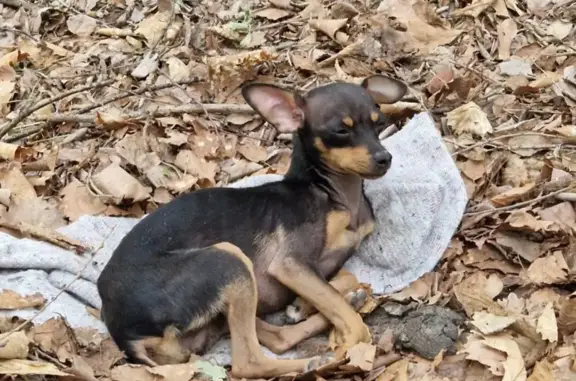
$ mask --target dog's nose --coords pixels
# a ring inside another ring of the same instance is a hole
[[[392,155],[387,151],[383,150],[384,151],[379,151],[374,154],[374,159],[378,165],[388,165],[390,164],[392,159]]]

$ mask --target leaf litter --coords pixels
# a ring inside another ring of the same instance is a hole
[[[517,381],[572,380],[576,378],[576,213],[573,204],[576,200],[576,8],[573,0],[477,0],[461,2],[413,0],[372,2],[256,0],[215,2],[123,1],[36,2],[0,0],[0,230],[16,236],[29,236],[81,252],[87,249],[53,231],[83,215],[142,216],[180,194],[208,187],[217,187],[251,174],[282,174],[286,172],[292,142],[264,123],[242,100],[237,86],[252,78],[305,90],[322,83],[341,80],[357,82],[370,73],[383,71],[410,84],[410,93],[401,103],[381,108],[401,120],[425,109],[432,114],[460,172],[471,199],[461,225],[437,268],[398,293],[374,300],[361,310],[368,314],[385,302],[442,306],[465,313],[469,324],[461,329],[455,353],[438,352],[433,361],[396,346],[390,329],[373,345],[361,345],[350,350],[346,364],[318,370],[317,379],[392,380],[482,380]],[[64,319],[53,319],[36,326],[14,319],[0,320],[0,374],[23,379],[35,374],[46,379],[119,380],[187,380],[204,375],[215,381],[228,377],[223,369],[201,361],[152,368],[124,364],[123,356],[109,338],[87,330],[69,328]],[[37,295],[21,295],[5,289],[0,295],[0,309],[43,308],[47,302]]]

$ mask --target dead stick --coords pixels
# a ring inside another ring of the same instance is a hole
[[[179,81],[167,83],[161,85],[149,86],[145,87],[123,94],[117,96],[106,100],[102,102],[86,106],[80,109],[75,113],[79,114],[83,114],[87,112],[110,103],[126,98],[133,96],[140,95],[146,92],[156,91],[172,87],[179,85],[186,85],[201,82],[201,79],[197,77],[187,80]]]
[[[76,252],[78,255],[89,250],[80,243],[65,236],[55,231],[21,222],[19,223],[12,223],[3,219],[0,219],[0,227],[2,227],[17,231],[21,233],[53,244],[62,248]]]
[[[139,111],[128,113],[121,116],[125,121],[143,119],[149,117],[165,117],[170,115],[185,114],[200,114],[206,111],[211,113],[232,114],[236,113],[241,114],[255,114],[255,112],[250,106],[242,104],[206,104],[202,105],[186,104],[187,105],[160,107],[146,112]],[[33,119],[36,121],[45,121],[54,123],[71,122],[94,124],[96,123],[96,115],[92,114],[87,115],[69,114],[53,114],[50,116],[39,116]]]
[[[89,85],[74,89],[68,91],[54,96],[46,100],[42,101],[31,107],[25,109],[21,111],[15,119],[7,123],[0,128],[0,139],[15,127],[19,123],[25,119],[36,111],[50,104],[74,94],[76,94],[88,90],[94,89],[112,84],[115,80],[108,80],[98,83]]]
[[[21,0],[0,0],[0,4],[4,5],[9,7],[18,9],[22,7],[28,9],[33,9],[33,6],[29,3],[25,1]]]
[[[484,211],[474,212],[465,213],[464,216],[488,215],[490,214],[512,210],[522,207],[531,205],[549,198],[554,197],[560,194],[568,191],[575,187],[576,185],[571,185],[545,195],[540,196],[536,198],[522,202],[507,206]]]

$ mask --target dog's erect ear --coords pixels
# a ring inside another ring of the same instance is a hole
[[[304,112],[303,108],[304,102],[303,98],[297,94],[273,85],[265,84],[251,83],[242,87],[242,94],[248,104],[262,116],[267,121],[276,127],[280,132],[291,133],[302,127],[304,123]]]
[[[406,93],[408,89],[406,85],[402,82],[382,75],[373,75],[364,79],[361,85],[366,89],[377,104],[391,104],[400,100]]]

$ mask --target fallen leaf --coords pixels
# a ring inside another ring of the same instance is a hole
[[[408,366],[410,365],[409,360],[403,359],[398,361],[397,361],[390,365],[386,367],[383,373],[379,377],[378,375],[377,381],[409,381],[408,374]]]
[[[276,21],[289,16],[293,13],[283,9],[273,8],[266,8],[261,10],[254,13],[254,16],[264,18],[269,20]]]
[[[209,161],[203,158],[199,158],[192,150],[182,150],[178,152],[174,163],[177,167],[186,173],[197,177],[200,179],[204,179],[214,183],[214,179],[217,171],[218,171],[218,166],[215,162]]]
[[[469,337],[462,350],[466,355],[466,359],[476,361],[488,367],[491,373],[497,376],[503,375],[503,372],[500,367],[502,363],[506,360],[506,356],[499,350],[497,350],[485,344],[483,338],[474,335],[474,336]]]
[[[498,65],[501,74],[506,75],[511,77],[514,76],[531,76],[533,75],[531,63],[524,60],[518,59],[513,59],[506,61],[502,62]]]
[[[11,290],[5,289],[0,294],[0,309],[7,310],[15,310],[29,308],[33,308],[42,306],[46,301],[44,297],[40,293],[36,293],[32,295],[23,296]]]
[[[510,49],[512,41],[517,35],[517,26],[514,20],[510,18],[508,18],[499,23],[497,30],[499,46],[498,44],[498,54],[500,60],[508,60],[510,57]]]
[[[238,152],[247,159],[254,162],[260,162],[266,160],[268,155],[267,151],[265,147],[259,146],[252,144],[240,144],[238,147]]]
[[[87,37],[93,33],[97,26],[97,21],[93,18],[83,14],[75,14],[77,15],[70,16],[67,21],[67,26],[70,32],[78,36],[83,37]]]
[[[84,215],[98,215],[104,212],[107,207],[99,198],[92,194],[84,184],[72,177],[72,181],[60,191],[60,196],[62,199],[59,205],[60,211],[68,218],[72,221],[74,221]]]
[[[147,77],[157,69],[159,65],[158,58],[158,54],[149,52],[144,56],[138,65],[134,69],[131,73],[132,76],[136,78],[143,79]]]
[[[526,184],[523,186],[515,188],[499,194],[491,198],[490,200],[494,205],[499,207],[503,206],[507,206],[512,204],[520,200],[525,197],[535,188],[536,184],[532,182]]]
[[[4,361],[0,361],[0,374],[7,375],[43,375],[66,376],[71,376],[70,374],[60,371],[56,366],[51,363],[42,361],[36,361],[21,359],[12,359]]]
[[[553,373],[553,366],[545,358],[543,360],[536,362],[531,375],[528,377],[527,381],[550,381],[555,379]]]
[[[49,353],[55,353],[60,361],[65,362],[71,359],[75,351],[73,346],[73,342],[70,338],[68,328],[62,318],[52,318],[41,324],[31,328],[29,336],[41,349]]]
[[[24,201],[34,199],[37,197],[34,188],[29,182],[20,169],[16,167],[6,168],[0,167],[0,186],[4,189],[9,189],[11,193],[11,197],[14,202]]]
[[[478,17],[482,13],[496,1],[494,0],[475,0],[470,4],[463,8],[458,9],[453,12],[453,16],[462,16],[466,15],[467,16]]]
[[[151,188],[144,186],[117,164],[113,163],[97,174],[92,177],[92,181],[97,188],[103,195],[113,197],[116,203],[120,203],[122,200],[129,199],[135,202],[146,200],[150,197]]]
[[[354,346],[347,351],[347,356],[349,360],[346,364],[341,366],[341,369],[360,371],[368,371],[372,370],[376,353],[376,346],[370,344],[364,343],[359,343]]]
[[[548,230],[554,223],[551,221],[545,221],[539,220],[535,217],[527,212],[523,211],[515,211],[509,215],[506,221],[510,226],[517,228],[527,228],[535,232],[543,232]]]
[[[84,381],[98,381],[94,375],[94,371],[90,365],[79,355],[73,354],[71,360],[73,365],[69,368],[65,369],[66,372],[75,376],[79,378]]]
[[[561,332],[568,334],[570,334],[576,331],[576,298],[570,298],[565,301],[562,306],[559,312],[558,321],[558,327]]]
[[[489,313],[483,311],[474,313],[472,323],[482,334],[488,335],[499,332],[505,329],[511,325],[516,321],[516,317],[503,316],[499,316]]]
[[[542,220],[554,222],[560,225],[572,228],[576,228],[576,212],[574,208],[570,202],[563,202],[550,207],[539,210],[538,213]]]
[[[535,284],[551,284],[560,283],[567,280],[567,265],[560,251],[555,253],[546,257],[536,259],[525,272],[525,276],[527,280]]]
[[[548,303],[542,312],[540,316],[537,321],[537,332],[541,334],[543,339],[552,342],[558,342],[558,331],[557,326],[556,317],[554,312],[552,303]]]
[[[142,21],[140,23],[134,33],[144,36],[148,44],[148,46],[152,46],[158,42],[162,37],[167,26],[170,20],[171,12],[158,12],[146,18]]]
[[[467,132],[482,138],[487,134],[493,132],[492,126],[485,113],[480,108],[480,107],[473,102],[470,102],[451,111],[446,114],[448,124],[456,135],[461,135]]]
[[[485,345],[507,354],[507,359],[503,362],[504,374],[502,381],[523,381],[527,379],[527,374],[523,358],[517,343],[509,337],[488,337],[483,342]]]
[[[199,360],[194,362],[194,366],[198,369],[198,371],[210,378],[213,381],[218,381],[227,379],[227,374],[224,368],[222,367],[203,360]]]
[[[573,23],[569,23],[563,22],[559,20],[555,20],[547,27],[547,33],[552,36],[553,36],[559,40],[563,40],[565,38],[570,34],[573,29]]]
[[[15,331],[17,332],[9,333],[11,332],[0,334],[0,359],[4,360],[13,359],[26,359],[28,355],[29,351],[29,347],[30,341],[26,335],[23,331]]]
[[[497,243],[503,247],[512,251],[513,253],[530,262],[534,261],[545,252],[542,244],[529,240],[521,235],[510,232],[497,232],[494,237]]]

